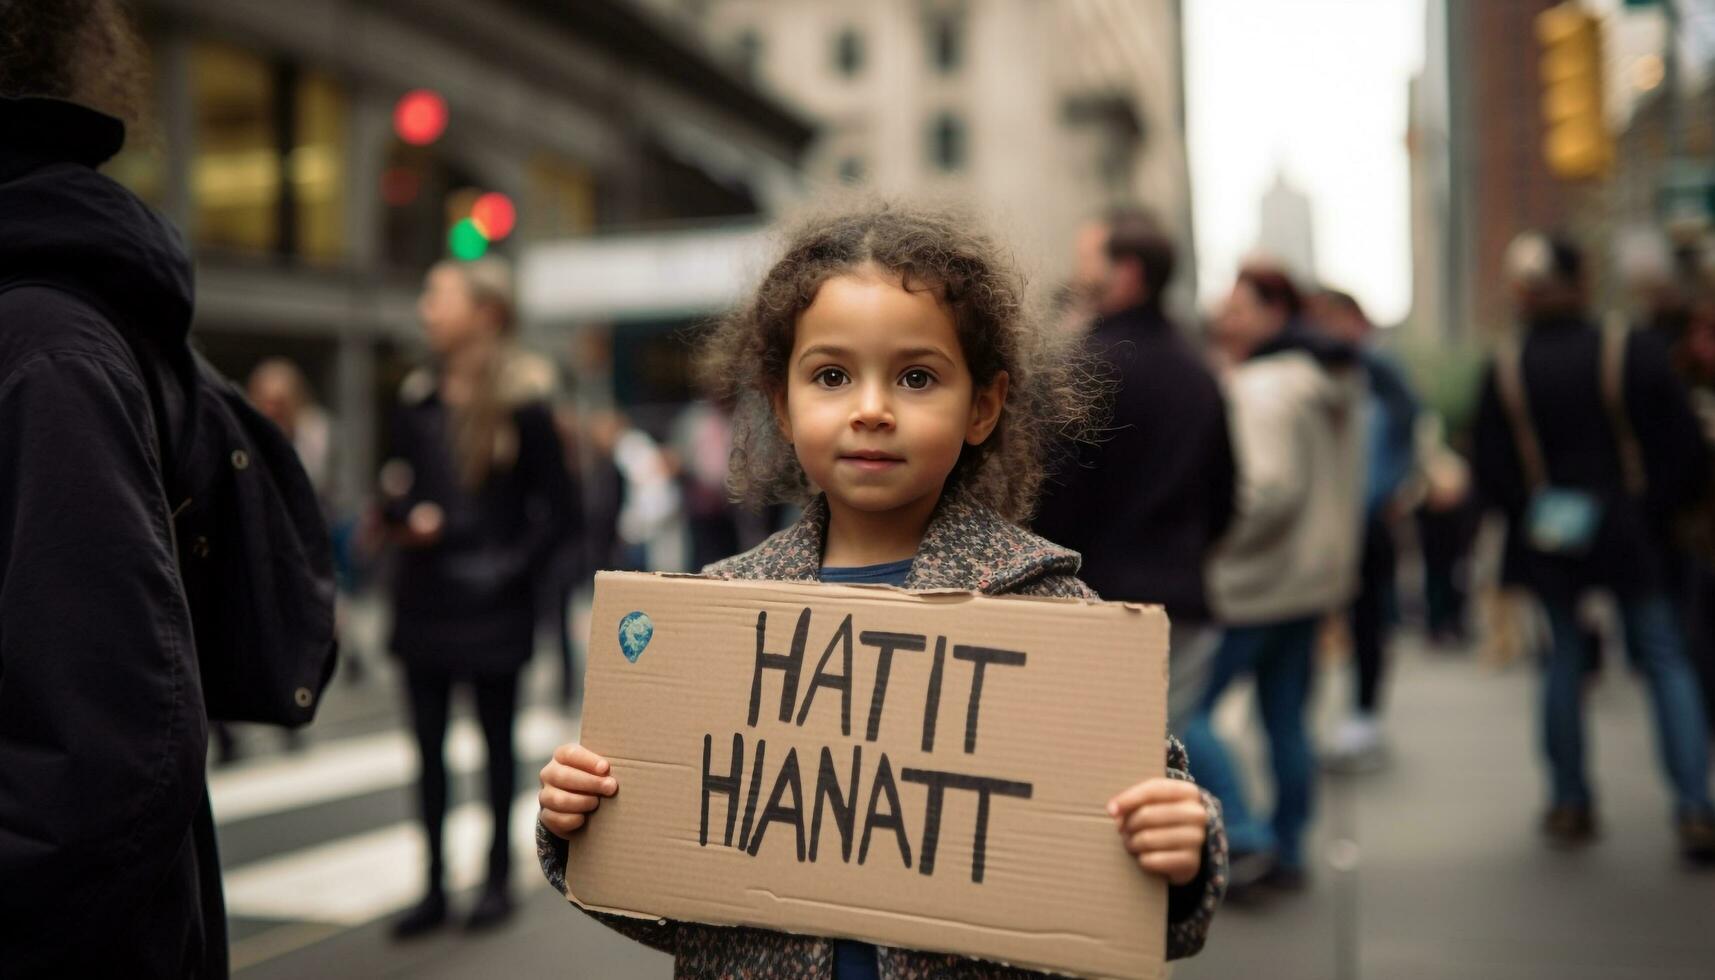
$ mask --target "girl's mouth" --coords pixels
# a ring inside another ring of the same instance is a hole
[[[902,464],[905,460],[897,455],[876,451],[859,451],[843,454],[838,458],[839,462],[848,464],[864,471],[883,471]]]

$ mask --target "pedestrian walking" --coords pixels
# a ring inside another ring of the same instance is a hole
[[[1476,505],[1469,465],[1464,456],[1447,444],[1444,422],[1431,413],[1423,418],[1418,438],[1424,489],[1423,498],[1414,515],[1422,565],[1425,626],[1429,641],[1439,649],[1463,649],[1468,642],[1467,611],[1471,577],[1470,558],[1481,518],[1480,508]]]
[[[392,428],[393,454],[383,474],[385,513],[400,552],[394,587],[391,649],[403,662],[407,695],[421,764],[419,802],[426,838],[428,890],[422,900],[394,924],[394,936],[407,939],[441,926],[448,915],[443,831],[449,791],[444,746],[454,685],[471,687],[487,751],[487,794],[493,829],[484,885],[466,924],[474,930],[494,926],[511,915],[509,823],[515,781],[514,727],[520,675],[533,650],[540,591],[534,586],[577,521],[576,499],[547,400],[553,389],[552,367],[511,347],[514,312],[510,269],[502,260],[491,258],[468,263],[445,261],[430,270],[417,308],[434,362],[404,380]]]
[[[1706,718],[1715,732],[1715,491],[1707,487],[1681,528],[1688,553],[1681,565],[1685,578],[1683,589],[1687,604],[1687,649],[1702,682]],[[1691,403],[1706,442],[1715,445],[1715,288],[1706,287],[1694,292],[1687,306],[1685,327],[1674,343],[1673,358],[1677,372],[1688,386]]]
[[[1072,446],[1044,486],[1043,500],[1032,526],[1037,533],[1082,555],[1081,577],[1104,598],[1164,605],[1171,619],[1169,724],[1179,731],[1201,693],[1219,633],[1211,619],[1204,578],[1206,559],[1232,519],[1236,475],[1224,396],[1202,357],[1165,311],[1164,298],[1177,264],[1174,244],[1145,212],[1118,208],[1082,235],[1080,294],[1099,314],[1084,347],[1112,387],[1112,411],[1097,442]]]
[[[1354,694],[1352,708],[1333,733],[1323,760],[1325,767],[1342,772],[1371,771],[1385,763],[1386,751],[1381,724],[1381,699],[1389,638],[1397,616],[1396,578],[1398,557],[1392,525],[1403,513],[1408,482],[1415,472],[1418,402],[1402,371],[1374,345],[1374,325],[1352,295],[1335,290],[1322,290],[1312,300],[1311,322],[1319,329],[1357,349],[1369,384],[1366,413],[1367,443],[1362,539],[1360,547],[1359,592],[1346,614],[1354,662]]]
[[[1029,533],[1014,523],[1030,511],[1043,468],[1037,455],[1050,422],[1078,418],[1086,409],[1074,388],[1043,354],[1039,325],[1023,313],[1019,287],[993,242],[972,232],[967,218],[880,205],[811,222],[798,230],[751,300],[716,332],[704,356],[722,402],[734,404],[734,489],[749,500],[790,499],[807,505],[798,523],[745,554],[714,564],[705,573],[735,579],[886,583],[910,589],[962,588],[1002,594],[1093,596],[1076,575],[1078,556]],[[1188,956],[1200,949],[1223,888],[1225,851],[1218,810],[1185,778],[1183,749],[1169,737],[1165,753],[1172,778],[1146,780],[1119,792],[1108,806],[1120,839],[1144,873],[1168,880],[1168,957]],[[676,956],[678,972],[770,978],[822,978],[1027,975],[1009,967],[857,942],[596,914],[620,932]],[[542,771],[540,847],[548,879],[564,892],[568,836],[581,828],[618,789],[607,762],[579,745],[566,745]]]
[[[1315,640],[1321,618],[1347,605],[1357,592],[1365,459],[1364,399],[1367,382],[1355,347],[1307,327],[1300,293],[1284,272],[1253,266],[1241,271],[1220,315],[1220,332],[1226,349],[1238,358],[1227,383],[1239,475],[1237,518],[1215,553],[1209,573],[1213,609],[1227,627],[1192,718],[1184,732],[1195,776],[1222,801],[1234,855],[1234,885],[1242,890],[1262,881],[1288,889],[1302,888],[1306,871],[1305,836],[1312,812],[1315,771],[1305,712],[1312,681]],[[1233,681],[1251,675],[1268,740],[1276,798],[1271,819],[1255,816],[1234,761],[1212,726],[1213,710]]]
[[[1552,844],[1568,847],[1586,843],[1597,835],[1595,796],[1586,771],[1582,701],[1586,647],[1576,613],[1582,595],[1593,588],[1611,592],[1618,601],[1629,657],[1648,684],[1657,724],[1657,745],[1668,778],[1682,851],[1689,857],[1715,860],[1715,811],[1710,802],[1707,732],[1696,677],[1685,654],[1680,611],[1670,592],[1672,551],[1672,518],[1702,491],[1709,474],[1709,452],[1659,335],[1616,327],[1598,328],[1589,316],[1582,253],[1567,241],[1527,232],[1509,246],[1506,271],[1517,296],[1523,336],[1503,343],[1485,377],[1479,405],[1475,475],[1484,498],[1507,516],[1512,574],[1535,594],[1547,614],[1551,638],[1544,665],[1543,736],[1549,764],[1549,806],[1542,828]]]

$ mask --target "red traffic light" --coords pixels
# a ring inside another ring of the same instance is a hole
[[[397,102],[394,113],[395,130],[400,139],[409,144],[423,146],[435,142],[444,132],[448,119],[448,110],[444,99],[437,93],[423,88],[406,93]]]
[[[497,241],[508,236],[515,227],[516,211],[514,204],[506,195],[498,192],[488,192],[477,198],[472,207],[471,216],[479,231],[490,241]]]

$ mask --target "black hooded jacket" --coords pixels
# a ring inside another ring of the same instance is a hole
[[[1044,488],[1044,498],[1033,526],[1035,532],[1083,555],[1080,577],[1106,599],[1164,604],[1176,621],[1201,622],[1210,618],[1203,574],[1204,562],[1234,516],[1236,467],[1222,392],[1203,361],[1160,310],[1142,307],[1099,319],[1085,345],[1116,385],[1109,428],[1099,445],[1083,447],[1077,459],[1060,468]]]
[[[206,719],[192,628],[178,569],[162,472],[173,443],[156,430],[162,407],[192,392],[193,362],[186,338],[192,314],[191,266],[176,233],[138,199],[94,170],[123,145],[123,125],[91,110],[51,99],[0,99],[0,972],[7,976],[225,976],[225,924],[205,780]]]
[[[1593,322],[1580,315],[1542,316],[1526,326],[1519,366],[1527,404],[1552,485],[1586,491],[1602,502],[1603,514],[1588,554],[1572,557],[1538,554],[1525,547],[1522,525],[1533,491],[1520,458],[1516,433],[1500,393],[1493,363],[1486,371],[1480,395],[1475,432],[1474,476],[1483,499],[1508,517],[1507,578],[1559,602],[1573,601],[1584,588],[1601,587],[1629,596],[1658,592],[1672,585],[1674,552],[1671,531],[1674,518],[1703,492],[1710,474],[1710,455],[1685,389],[1672,371],[1668,350],[1659,335],[1637,330],[1629,334],[1624,354],[1623,404],[1641,452],[1646,485],[1642,498],[1627,495],[1618,440],[1601,391],[1602,334]]]

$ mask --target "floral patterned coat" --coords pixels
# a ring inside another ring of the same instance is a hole
[[[982,593],[1095,598],[1095,594],[1075,575],[1081,558],[1005,520],[990,509],[962,495],[948,495],[933,516],[904,587],[911,589],[971,589]],[[677,978],[745,978],[749,980],[832,980],[834,966],[833,945],[826,939],[751,928],[728,927],[588,913],[627,936],[675,956]],[[1169,889],[1167,958],[1190,957],[1201,949],[1227,884],[1227,845],[1218,802],[1205,790],[1201,796],[1210,816],[1201,872],[1190,884]],[[779,532],[751,551],[709,566],[704,573],[732,579],[818,581],[827,517],[826,501],[818,497],[794,526]],[[931,977],[970,980],[1020,980],[1045,974],[953,955],[877,946],[881,980],[917,980]],[[565,895],[566,844],[537,823],[538,852],[545,875],[553,886]],[[1177,739],[1169,735],[1166,747],[1167,772],[1172,778],[1189,779],[1186,753]]]

